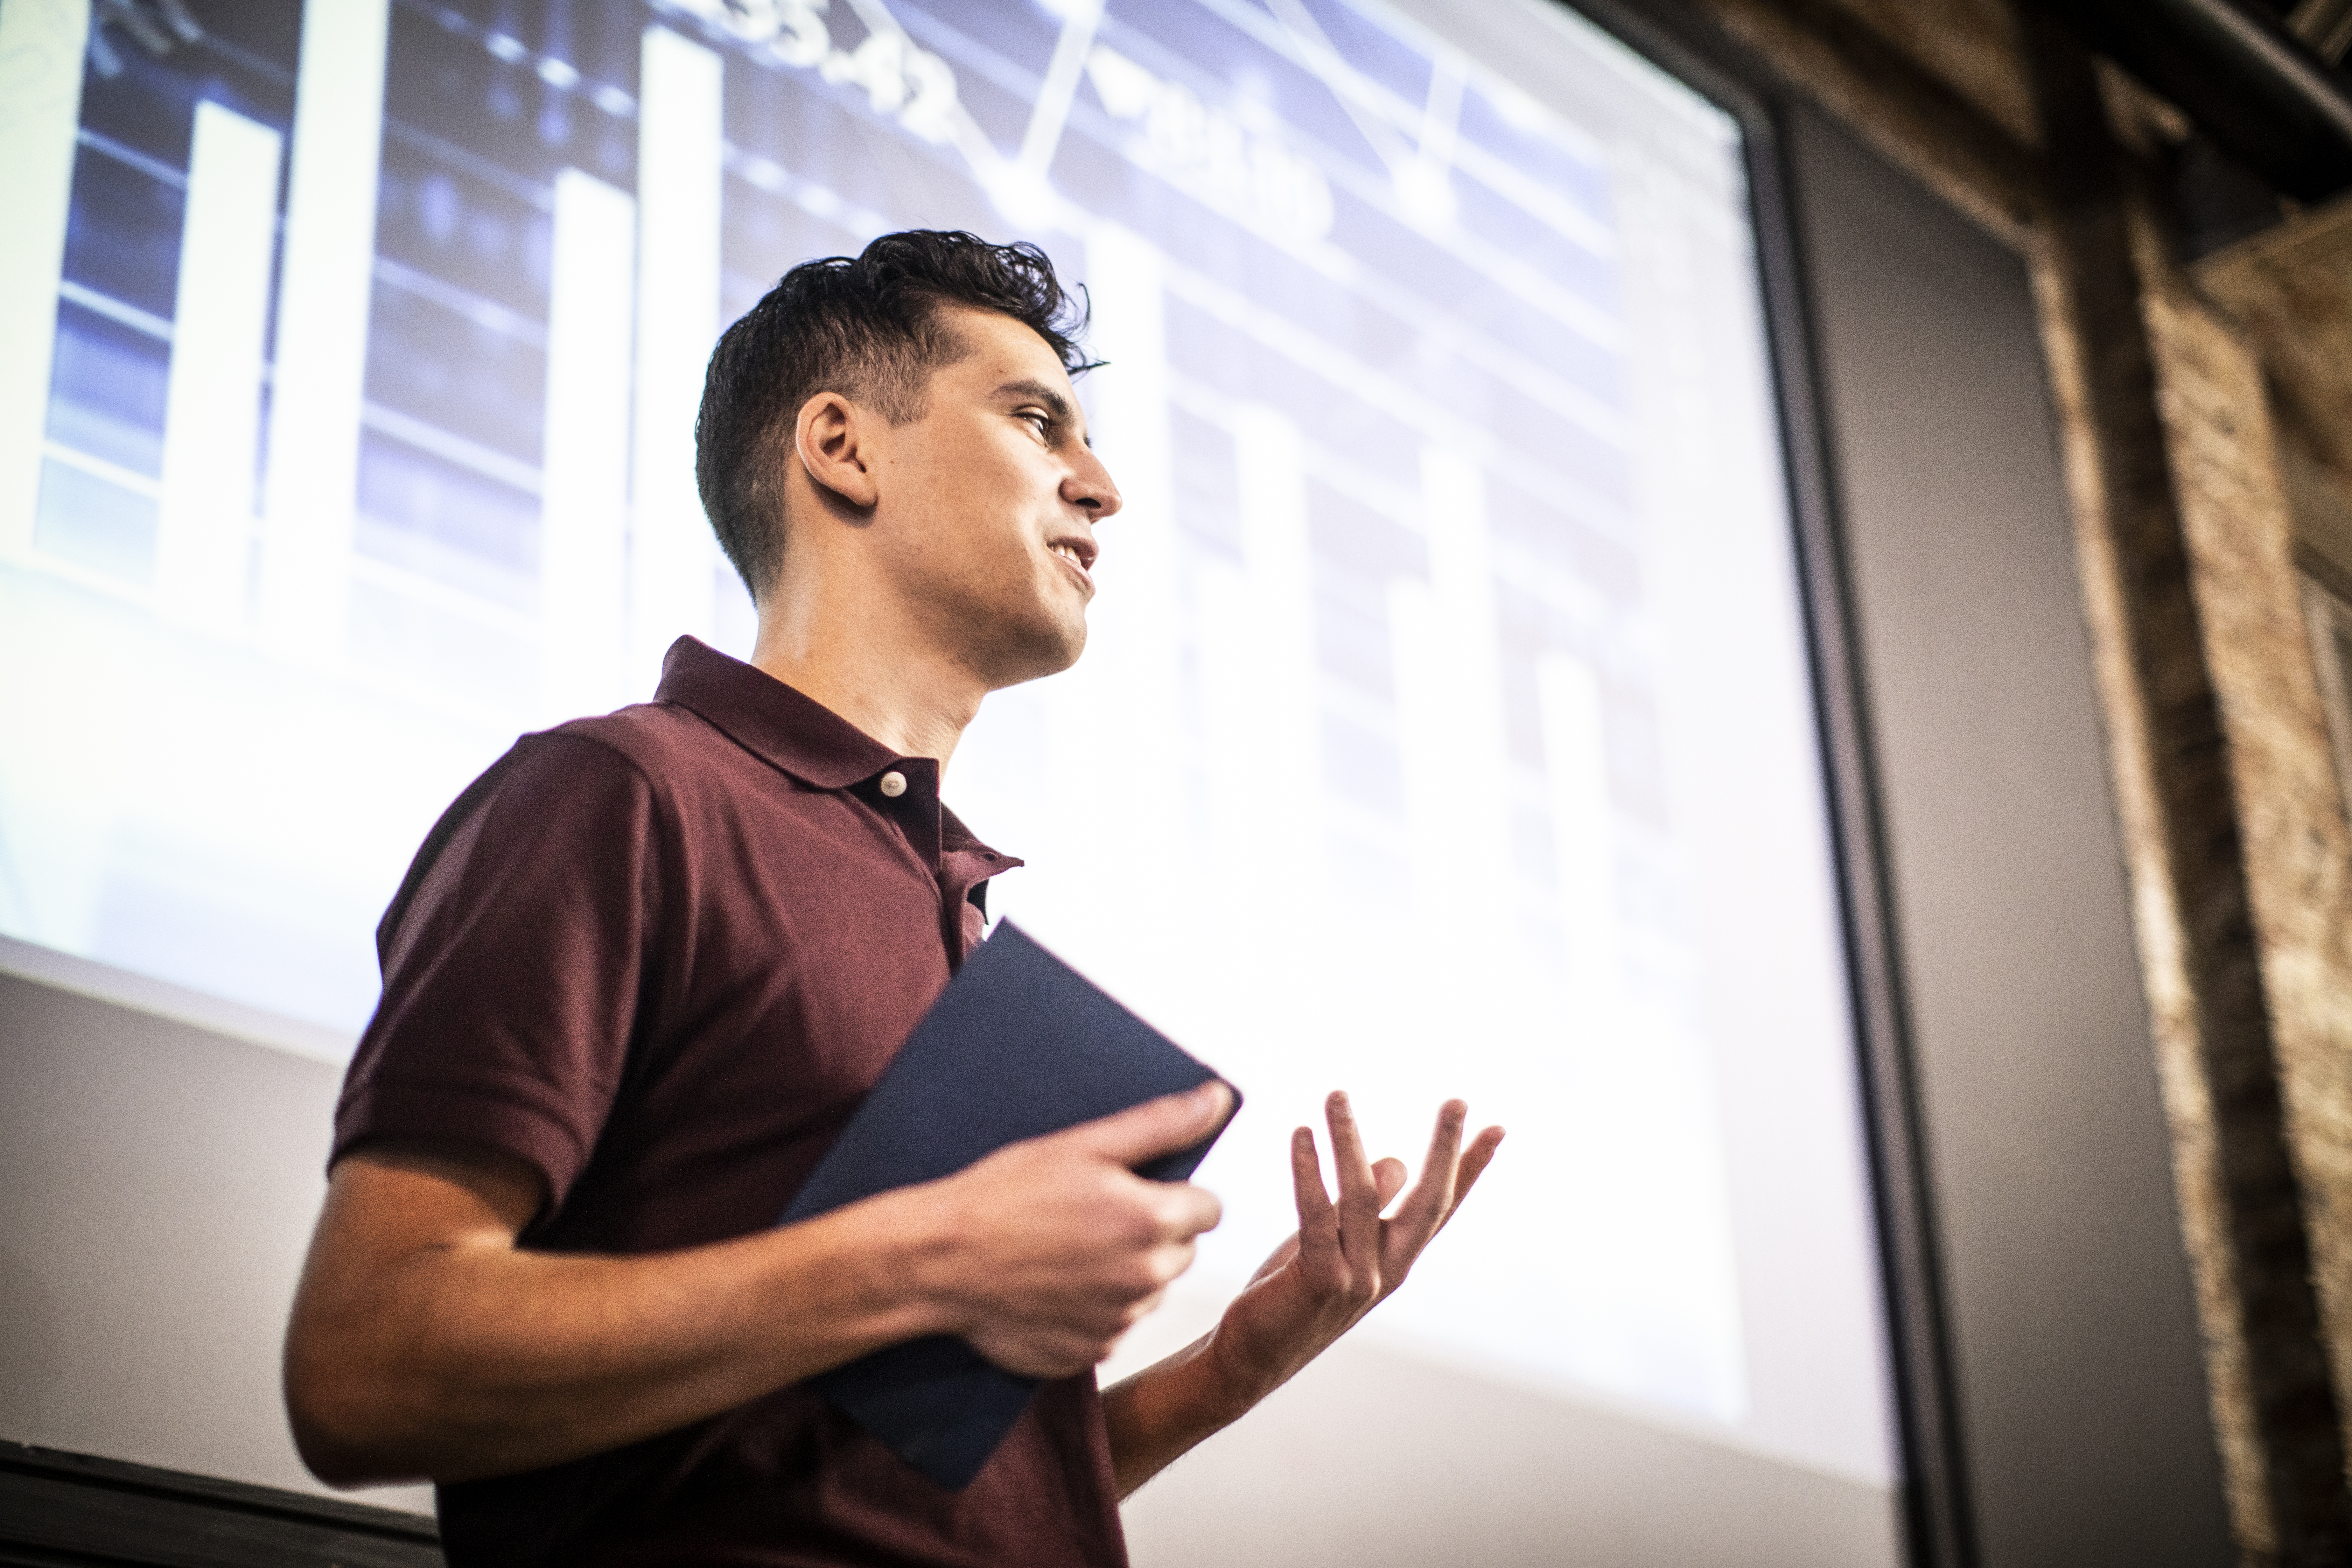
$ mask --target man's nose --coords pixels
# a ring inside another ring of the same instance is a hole
[[[1093,522],[1098,522],[1117,513],[1123,506],[1123,497],[1103,464],[1089,449],[1083,459],[1065,482],[1064,490],[1066,499],[1088,510]]]

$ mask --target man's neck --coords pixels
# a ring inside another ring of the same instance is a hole
[[[835,624],[838,617],[790,612],[791,606],[762,606],[758,639],[751,662],[902,755],[934,757],[944,772],[966,726],[976,717],[988,687],[971,669],[922,639],[887,634],[898,628]]]

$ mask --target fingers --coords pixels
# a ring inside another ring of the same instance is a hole
[[[1376,1267],[1381,1239],[1380,1212],[1383,1205],[1345,1092],[1335,1092],[1327,1099],[1327,1117],[1333,1142],[1335,1173],[1339,1186],[1339,1215],[1340,1246],[1351,1263],[1360,1267]]]
[[[1292,1140],[1292,1164],[1299,1223],[1298,1247],[1302,1265],[1318,1278],[1328,1273],[1340,1246],[1335,1209],[1323,1184],[1318,1153],[1310,1129],[1302,1126],[1295,1130]]]
[[[1444,1228],[1459,1210],[1472,1188],[1494,1157],[1505,1135],[1504,1130],[1498,1126],[1489,1126],[1479,1133],[1467,1151],[1461,1155],[1456,1167],[1451,1202],[1439,1216],[1432,1236]],[[1425,1237],[1420,1245],[1426,1247]]]
[[[1130,1167],[1197,1144],[1213,1133],[1233,1107],[1232,1092],[1222,1081],[1213,1080],[1194,1089],[1165,1096],[1072,1129],[1057,1136]]]
[[[1188,1240],[1156,1249],[1151,1259],[1150,1271],[1157,1287],[1149,1294],[1155,1301],[1167,1287],[1188,1271],[1195,1258],[1197,1250],[1193,1243]]]
[[[1391,1224],[1397,1239],[1405,1245],[1407,1258],[1419,1249],[1442,1224],[1456,1197],[1456,1153],[1468,1107],[1457,1099],[1445,1103],[1439,1111],[1420,1179]]]
[[[1440,1228],[1457,1212],[1473,1186],[1495,1156],[1505,1136],[1505,1130],[1498,1126],[1490,1126],[1483,1131],[1461,1158],[1457,1172],[1452,1205],[1440,1221]]]
[[[1439,1110],[1421,1179],[1405,1194],[1395,1215],[1385,1222],[1380,1217],[1405,1187],[1408,1168],[1393,1158],[1369,1163],[1347,1095],[1335,1091],[1326,1102],[1339,1189],[1336,1204],[1324,1186],[1314,1140],[1308,1128],[1297,1128],[1292,1140],[1293,1171],[1300,1224],[1297,1235],[1262,1267],[1254,1279],[1276,1270],[1295,1256],[1307,1276],[1333,1289],[1366,1288],[1376,1300],[1401,1282],[1418,1255],[1452,1215],[1492,1160],[1505,1134],[1499,1127],[1487,1127],[1465,1149],[1462,1142],[1468,1108],[1461,1100],[1449,1100]]]
[[[1222,1202],[1207,1189],[1188,1184],[1137,1184],[1150,1188],[1161,1232],[1166,1237],[1189,1243],[1193,1237],[1216,1227],[1222,1217]]]
[[[1292,1163],[1302,1237],[1332,1232],[1336,1224],[1333,1205],[1322,1181],[1318,1154],[1310,1130],[1303,1126],[1295,1130],[1292,1140]]]

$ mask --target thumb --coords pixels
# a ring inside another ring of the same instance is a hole
[[[1161,1097],[1068,1130],[1062,1136],[1090,1152],[1130,1167],[1199,1143],[1219,1126],[1233,1106],[1232,1091],[1222,1081],[1213,1079],[1193,1089]]]

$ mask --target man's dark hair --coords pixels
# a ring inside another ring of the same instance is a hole
[[[782,499],[797,416],[810,397],[835,391],[900,426],[922,417],[929,375],[971,352],[940,316],[942,305],[963,305],[1003,313],[1036,331],[1074,376],[1093,366],[1075,342],[1088,319],[1086,300],[1063,289],[1045,253],[1031,243],[998,246],[961,231],[911,230],[877,237],[857,258],[835,257],[799,264],[721,336],[709,363],[697,425],[697,477],[701,500],[728,557],[757,599],[775,582],[782,558]]]

